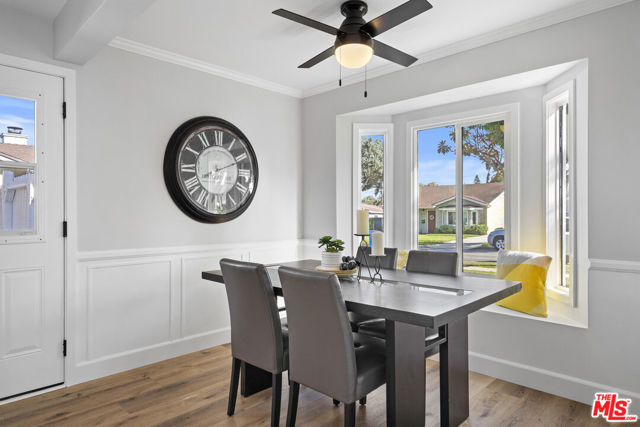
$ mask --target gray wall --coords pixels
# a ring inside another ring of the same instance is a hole
[[[300,100],[189,69],[107,47],[78,71],[78,193],[79,251],[174,246],[295,239],[300,235],[301,127]],[[246,134],[256,151],[260,172],[257,193],[249,209],[236,220],[222,224],[201,224],[185,216],[175,205],[167,193],[162,174],[163,157],[167,142],[175,128],[188,119],[200,115],[217,116],[232,122]]]
[[[303,103],[304,236],[311,238],[336,232],[335,149],[336,115],[566,62],[584,58],[589,59],[589,245],[591,258],[640,262],[640,230],[632,213],[640,209],[637,187],[640,152],[636,128],[630,125],[640,117],[640,84],[640,38],[638,32],[639,0],[627,4],[377,78],[369,82],[369,98],[363,99],[360,85],[351,86],[305,99]],[[491,359],[530,366],[533,372],[556,372],[564,375],[640,393],[640,342],[637,338],[637,328],[640,323],[640,281],[637,273],[619,271],[591,270],[589,277],[589,329],[583,329],[483,312],[473,315],[470,321],[470,350]],[[611,222],[611,206],[621,213]]]

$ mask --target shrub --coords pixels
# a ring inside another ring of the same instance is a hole
[[[433,233],[440,234],[454,234],[456,233],[456,229],[455,225],[441,225],[441,226],[435,229]]]
[[[472,225],[464,227],[464,234],[483,235],[487,234],[488,232],[488,226],[485,224],[474,224],[476,225]]]

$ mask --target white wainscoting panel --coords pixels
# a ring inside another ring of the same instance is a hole
[[[159,260],[140,260],[123,263],[113,262],[103,265],[95,265],[88,268],[87,295],[86,307],[87,311],[87,351],[86,360],[93,360],[128,351],[171,341],[172,283],[172,264],[170,259]]]
[[[301,259],[302,247],[299,240],[185,247],[97,251],[78,253],[77,281],[69,290],[74,296],[68,311],[69,330],[74,336],[68,336],[67,386],[229,342],[230,334],[228,305],[224,285],[203,280],[201,276],[202,271],[218,269],[220,260],[225,257],[267,263]]]

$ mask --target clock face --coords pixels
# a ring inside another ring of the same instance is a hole
[[[241,214],[251,202],[257,186],[258,171],[256,157],[250,144],[242,132],[234,126],[220,119],[209,117],[201,117],[185,122],[172,136],[165,155],[165,180],[170,193],[180,208],[191,217],[202,222],[222,222],[230,220]]]

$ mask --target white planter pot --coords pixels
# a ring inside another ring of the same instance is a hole
[[[342,262],[342,252],[335,253],[331,252],[321,251],[321,267],[329,269],[340,269],[340,265]]]

